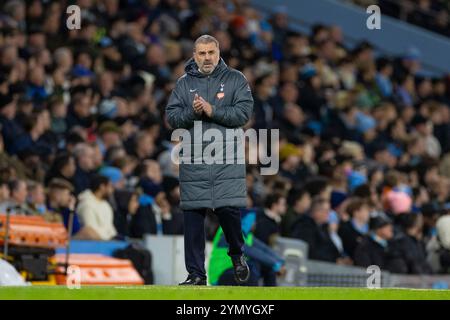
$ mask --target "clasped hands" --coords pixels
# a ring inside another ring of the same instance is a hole
[[[196,93],[193,101],[193,105],[194,111],[195,113],[200,115],[204,112],[208,117],[211,117],[212,113],[212,106],[202,97],[197,94]]]

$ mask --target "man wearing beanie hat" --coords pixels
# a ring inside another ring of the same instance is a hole
[[[381,269],[385,269],[389,270],[390,264],[393,259],[390,249],[389,241],[393,238],[393,225],[391,220],[384,212],[380,212],[369,220],[369,233],[356,248],[354,256],[354,262],[356,266],[367,267],[373,265],[377,265]]]

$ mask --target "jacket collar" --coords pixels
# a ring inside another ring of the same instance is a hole
[[[197,77],[205,77],[208,75],[203,74],[198,70],[198,66],[193,58],[191,58],[186,62],[185,66],[185,70],[186,74]],[[216,77],[223,72],[228,69],[227,65],[221,57],[218,64],[214,70],[210,75],[210,76],[215,78]]]

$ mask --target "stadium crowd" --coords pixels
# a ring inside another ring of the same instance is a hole
[[[376,4],[380,7],[381,13],[407,22],[435,32],[450,38],[450,3],[445,0],[421,0],[417,1],[411,0],[403,0],[399,1],[391,0],[380,0],[376,1],[368,0],[349,0],[355,3],[367,7],[371,5]]]
[[[180,209],[177,166],[171,162],[171,129],[165,120],[164,109],[175,82],[184,72],[184,64],[192,54],[193,40],[202,34],[210,34],[219,40],[222,59],[230,66],[242,71],[251,85],[254,98],[254,115],[247,128],[280,129],[280,172],[274,176],[261,176],[256,165],[247,167],[248,207],[258,211],[254,231],[255,237],[271,246],[278,236],[297,238],[309,243],[309,258],[349,265],[369,266],[373,264],[397,273],[419,274],[449,272],[450,259],[450,77],[427,78],[421,75],[420,52],[411,45],[401,57],[377,56],[369,42],[350,48],[346,44],[339,26],[314,25],[309,35],[289,30],[287,9],[281,6],[266,15],[253,9],[247,1],[103,0],[54,1],[10,0],[3,4],[0,19],[0,212],[10,211],[15,214],[36,214],[67,224],[70,211],[76,210],[73,238],[104,240],[141,237],[145,234],[183,234],[183,215]],[[80,30],[67,30],[65,8],[73,3],[80,5],[83,23]],[[208,218],[207,236],[212,240],[217,229],[217,219],[212,213]]]

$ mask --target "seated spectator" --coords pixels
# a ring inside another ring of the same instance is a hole
[[[30,175],[29,168],[26,167],[21,161],[17,161],[17,158],[8,154],[5,149],[4,140],[2,135],[0,135],[0,167],[3,168],[8,168],[8,170],[12,170],[15,172],[15,176],[18,178],[23,179],[29,176]]]
[[[70,154],[66,152],[62,152],[64,153],[57,154],[54,160],[52,165],[49,170],[45,179],[45,181],[47,184],[54,178],[62,179],[67,181],[69,183],[73,184],[73,182],[76,170],[76,165],[75,158]]]
[[[396,259],[392,264],[391,271],[396,273],[419,274],[429,274],[432,272],[431,268],[426,260],[426,255],[425,244],[422,239],[423,218],[421,214],[407,213],[399,215],[398,219],[400,222],[401,230],[394,238],[392,242],[392,250],[396,252]]]
[[[32,214],[28,207],[26,202],[28,193],[26,181],[22,180],[11,180],[8,185],[10,194],[10,198],[0,204],[0,212],[5,213],[9,210],[11,214],[24,214],[28,215]]]
[[[140,238],[146,234],[166,234],[170,235],[177,234],[182,234],[183,230],[183,216],[178,213],[172,213],[170,205],[164,193],[158,186],[154,185],[154,189],[152,190],[147,189],[146,193],[139,197],[139,207],[136,213],[132,217],[130,224],[130,236],[134,238]]]
[[[281,223],[281,235],[284,237],[289,237],[291,234],[291,230],[294,223],[297,219],[300,216],[307,213],[310,208],[311,204],[311,197],[309,193],[307,193],[305,189],[301,187],[295,187],[290,190],[287,199],[288,209],[285,215],[283,215]]]
[[[10,192],[9,188],[8,183],[2,180],[0,180],[0,204],[6,201],[10,198]],[[4,213],[3,211],[0,213]]]
[[[44,133],[50,129],[50,123],[49,112],[45,109],[41,109],[43,110],[36,111],[25,119],[25,126],[26,132],[18,137],[14,142],[14,150],[11,152],[19,154],[24,151],[30,150],[34,150],[38,155],[43,156],[47,155],[52,153],[53,147],[49,141],[45,138]]]
[[[314,199],[309,213],[299,217],[293,226],[291,236],[304,241],[308,244],[308,259],[332,262],[343,262],[343,261],[338,249],[333,242],[330,235],[329,225],[330,205],[328,201],[320,198]]]
[[[183,217],[179,212],[173,211],[169,202],[163,189],[163,179],[158,161],[150,160],[145,160],[139,169],[141,178],[139,184],[144,193],[139,198],[139,208],[136,213],[132,218],[130,229],[131,237],[141,237],[145,234],[182,234],[183,228]]]
[[[450,273],[450,209],[447,208],[443,213],[445,213],[436,221],[436,235],[432,237],[427,246],[427,250],[428,254],[427,260],[435,273]]]
[[[346,210],[347,214],[350,216],[350,220],[341,224],[338,232],[343,242],[344,249],[346,253],[353,259],[356,247],[361,243],[365,235],[367,235],[369,228],[368,224],[370,216],[369,215],[369,207],[366,201],[362,199],[358,198],[354,198],[348,203]]]
[[[391,266],[391,262],[393,261],[393,256],[390,250],[390,245],[389,241],[393,239],[393,224],[390,218],[382,212],[376,216],[370,219],[369,226],[370,232],[355,249],[354,260],[355,265],[363,267],[367,267],[371,265],[377,265],[383,270],[389,270]]]
[[[76,199],[73,194],[74,188],[70,183],[63,179],[55,178],[49,181],[47,201],[47,213],[44,215],[45,219],[51,222],[63,222],[67,230],[69,227],[70,216],[71,212],[75,210]],[[80,223],[78,214],[74,212],[72,224],[72,236],[80,238],[90,238],[90,228],[82,228]]]
[[[260,212],[258,214],[256,223],[255,236],[257,238],[267,245],[272,246],[275,244],[276,237],[280,236],[280,225],[282,217],[286,211],[286,200],[284,196],[280,193],[276,194],[268,195],[266,199],[264,209]]]
[[[99,135],[97,139],[97,142],[103,155],[107,152],[106,151],[113,147],[121,146],[122,143],[120,137],[121,132],[119,126],[115,122],[109,121],[105,121],[100,125],[99,130]]]
[[[47,210],[46,203],[46,197],[45,190],[43,184],[35,182],[30,182],[28,185],[28,205],[33,214],[40,215],[41,215],[45,214]]]
[[[80,221],[83,227],[88,228],[89,234],[87,237],[88,240],[111,240],[118,234],[114,226],[114,215],[112,207],[107,201],[113,192],[113,188],[111,183],[108,178],[97,175],[96,174],[92,179],[91,184],[89,189],[82,192],[78,197],[79,202],[76,210],[80,218]]]
[[[118,233],[118,237],[124,239],[130,236],[130,224],[134,216],[137,212],[139,208],[139,194],[136,192],[132,192],[125,190],[115,190],[112,199],[113,203],[111,203],[114,211],[114,225]]]
[[[16,138],[24,132],[23,128],[19,125],[15,119],[16,114],[17,110],[17,104],[12,94],[0,94],[0,116],[1,132],[5,145],[6,150],[10,155],[14,150],[15,145],[14,143]]]
[[[95,162],[95,152],[93,148],[89,145],[85,143],[81,143],[75,147],[74,151],[74,155],[76,160],[77,165],[75,174],[73,179],[74,183],[75,190],[75,194],[78,194],[85,190],[89,188],[90,182],[93,172],[96,167]]]

